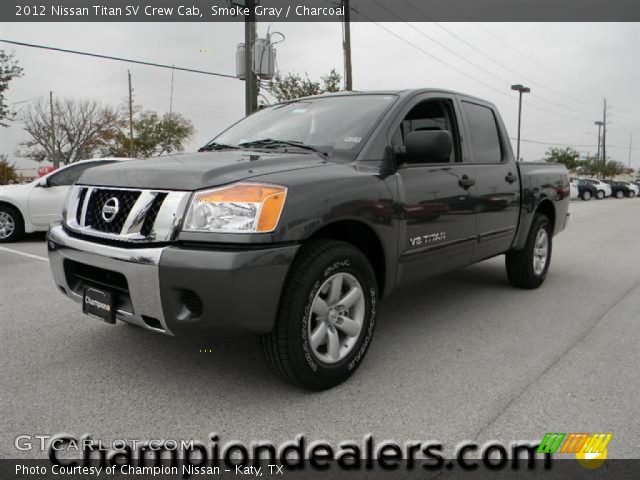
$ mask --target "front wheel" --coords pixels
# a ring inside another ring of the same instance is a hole
[[[5,205],[0,205],[0,243],[19,241],[24,235],[24,224],[21,215],[15,208]]]
[[[615,195],[617,197],[615,198],[622,199],[624,196],[624,194],[622,190],[618,190]]]
[[[314,390],[324,390],[340,384],[352,375],[361,363],[371,342],[375,328],[378,292],[375,275],[367,258],[357,249],[348,243],[331,240],[314,240],[302,246],[285,283],[276,325],[270,333],[260,337],[263,353],[271,369],[288,381],[298,386]]]
[[[602,190],[598,190],[596,195],[597,199],[601,200],[601,199],[605,198],[605,192]]]
[[[507,252],[505,263],[508,279],[515,286],[520,288],[531,289],[537,288],[544,282],[550,265],[552,249],[552,226],[547,216],[538,212],[534,218],[523,250],[515,250]]]
[[[630,197],[628,198],[634,198],[635,196],[635,191],[630,191],[628,196]]]
[[[587,190],[586,190],[582,193],[581,197],[583,201],[589,201],[591,198],[591,192]]]

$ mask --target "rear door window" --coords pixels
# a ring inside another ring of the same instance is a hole
[[[497,122],[493,110],[488,107],[465,101],[462,101],[462,109],[467,123],[470,149],[473,155],[474,163],[483,164],[490,164],[501,163],[503,160],[503,153],[499,135]]]

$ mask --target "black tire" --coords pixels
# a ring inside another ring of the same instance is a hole
[[[605,197],[605,192],[602,190],[598,190],[596,194],[596,198],[599,200],[604,199]]]
[[[635,191],[630,191],[628,197],[630,198],[634,198],[635,196]]]
[[[586,190],[580,195],[580,196],[583,201],[588,201],[590,200],[592,196],[590,191]]]
[[[12,233],[5,237],[0,234],[0,243],[13,242],[21,240],[24,236],[24,222],[22,217],[19,211],[12,206],[4,205],[0,205],[0,212],[3,217],[8,216],[13,222],[13,229]]]
[[[312,390],[324,390],[335,386],[343,382],[353,374],[364,358],[372,339],[375,327],[378,295],[378,289],[375,274],[367,258],[357,249],[348,243],[331,240],[313,240],[302,246],[289,272],[282,295],[277,319],[273,331],[259,338],[267,363],[274,372],[289,382],[300,387]],[[333,364],[325,363],[318,359],[309,343],[308,334],[311,317],[311,306],[316,295],[325,281],[337,273],[348,273],[358,281],[364,293],[365,312],[361,330],[353,346],[345,358]]]
[[[615,195],[617,197],[615,198],[622,199],[624,196],[624,192],[622,190],[618,190]]]
[[[514,250],[507,252],[505,262],[507,276],[511,284],[517,287],[527,289],[534,289],[539,287],[545,280],[551,262],[552,252],[552,227],[551,223],[546,215],[536,212],[523,250]],[[537,237],[542,228],[546,231],[548,242],[548,251],[545,264],[543,270],[537,274],[534,269],[534,250]]]

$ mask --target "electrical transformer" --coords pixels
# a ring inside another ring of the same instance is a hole
[[[254,44],[252,64],[253,72],[261,78],[267,80],[272,78],[275,74],[276,60],[276,51],[268,38],[266,39],[256,39]],[[239,43],[237,47],[236,58],[236,75],[241,80],[245,80],[246,76],[245,69],[245,43]]]
[[[245,71],[245,44],[240,42],[237,46],[236,61],[236,72],[237,78],[241,80],[245,80],[246,76]]]
[[[262,79],[270,79],[275,75],[276,57],[276,51],[269,38],[264,39],[256,39],[254,44],[253,59],[253,67],[254,73]]]

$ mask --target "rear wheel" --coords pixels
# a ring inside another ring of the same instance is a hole
[[[586,190],[581,194],[582,201],[588,201],[590,200],[592,196],[590,191]]]
[[[630,191],[628,196],[630,197],[628,198],[633,198],[635,195],[635,191]]]
[[[18,210],[10,206],[4,205],[0,205],[0,243],[19,241],[24,235],[24,225],[22,217],[18,211]]]
[[[617,197],[615,198],[622,199],[624,196],[624,194],[622,190],[618,190],[615,195]]]
[[[601,200],[601,199],[605,198],[605,192],[602,190],[598,190],[596,195],[597,199]]]
[[[351,376],[363,360],[373,337],[375,324],[378,292],[375,275],[369,261],[358,249],[347,243],[330,240],[315,240],[303,246],[292,266],[284,288],[278,317],[273,331],[259,338],[267,362],[273,371],[295,385],[314,390],[323,390],[339,384]]]
[[[515,250],[507,252],[505,262],[508,279],[515,286],[520,288],[531,289],[537,288],[544,282],[550,265],[552,249],[552,226],[547,216],[538,212],[534,218],[523,250]]]

